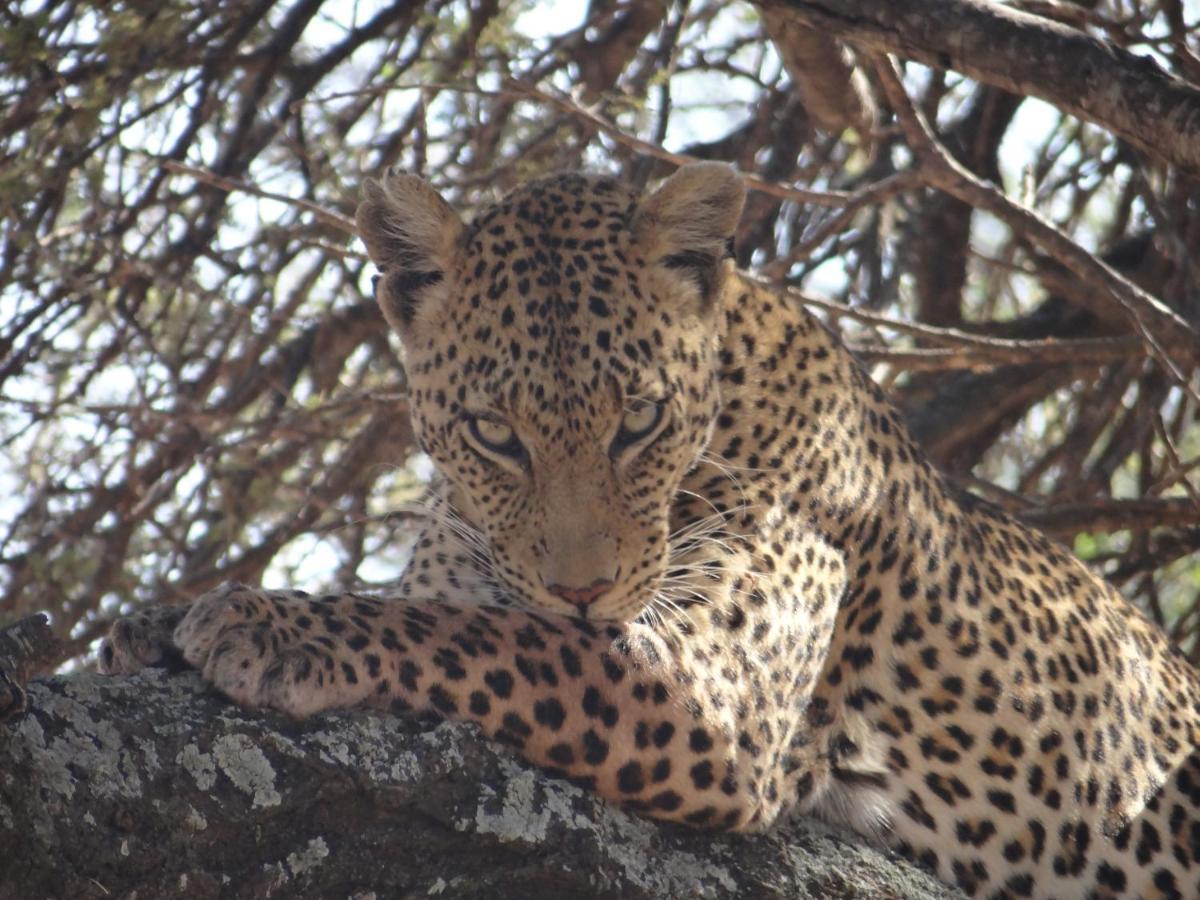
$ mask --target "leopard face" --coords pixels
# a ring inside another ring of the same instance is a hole
[[[372,254],[384,264],[377,290],[382,307],[404,344],[413,420],[420,443],[446,480],[454,527],[486,558],[486,566],[512,595],[546,610],[604,620],[629,620],[640,613],[667,573],[671,557],[670,508],[684,475],[702,455],[720,408],[717,374],[723,317],[715,300],[729,269],[723,242],[740,212],[741,191],[725,166],[691,171],[685,183],[669,183],[642,204],[633,191],[608,178],[574,175],[532,182],[465,225],[422,181],[393,175],[370,193],[359,222],[370,246],[374,235],[402,238],[408,253],[389,259],[380,240]]]

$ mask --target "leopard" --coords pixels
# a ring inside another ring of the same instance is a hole
[[[356,224],[376,269],[375,298],[400,342],[415,440],[436,468],[426,520],[398,586],[384,595],[347,591],[318,595],[228,583],[183,607],[164,607],[117,621],[100,649],[100,669],[113,674],[178,660],[236,703],[302,717],[356,706],[469,721],[531,763],[638,815],[714,832],[760,832],[799,814],[826,820],[910,857],[971,897],[1200,897],[1200,678],[1160,629],[1067,549],[954,483],[927,459],[898,410],[840,339],[802,303],[738,270],[731,253],[746,194],[742,177],[722,162],[681,166],[649,194],[609,176],[570,172],[528,181],[465,221],[426,180],[398,171],[366,182]]]

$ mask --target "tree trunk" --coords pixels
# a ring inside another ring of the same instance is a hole
[[[956,895],[914,867],[806,820],[758,837],[693,833],[628,816],[580,789],[526,767],[468,727],[356,710],[300,722],[234,707],[206,688],[197,675],[149,672],[133,677],[63,676],[28,685],[29,713],[0,726],[0,898],[26,898],[391,897],[711,897],[948,898]]]

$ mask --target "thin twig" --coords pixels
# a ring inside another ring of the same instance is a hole
[[[522,97],[554,106],[566,113],[591,125],[620,143],[636,151],[680,166],[699,161],[687,155],[672,152],[654,144],[631,135],[569,97],[537,88],[519,81],[508,81],[507,85],[509,90]],[[739,173],[747,188],[785,200],[830,207],[841,207],[857,198],[854,193],[841,191],[813,191],[766,181],[744,173]]]
[[[842,208],[826,220],[812,233],[792,247],[786,256],[773,261],[762,269],[762,275],[771,280],[783,278],[795,263],[806,258],[829,239],[845,230],[863,206],[880,205],[918,186],[919,178],[912,172],[897,173],[865,186],[848,195]]]
[[[274,201],[310,212],[323,222],[351,235],[357,235],[357,230],[353,220],[302,198],[295,198],[265,190],[249,183],[223,177],[207,169],[164,159],[160,161],[164,168],[172,173],[186,175],[198,181],[226,191],[234,191]],[[342,250],[342,255],[355,256],[365,259],[365,255]]]

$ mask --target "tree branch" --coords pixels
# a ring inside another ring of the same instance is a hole
[[[1170,75],[1150,59],[1132,53],[1073,28],[984,0],[760,0],[760,7],[790,10],[803,22],[833,37],[867,49],[891,53],[938,68],[954,69],[981,82],[1042,99],[1074,115],[1101,126],[1150,155],[1200,176],[1200,90]]]
[[[1123,530],[1142,531],[1157,527],[1195,527],[1200,525],[1200,507],[1187,498],[1167,498],[1163,499],[1107,500],[1088,503],[1058,505],[1048,509],[1029,509],[1016,513],[1023,521],[1053,536],[1069,539],[1079,532],[1113,532]]]
[[[927,183],[975,207],[988,210],[1054,258],[1077,278],[1119,306],[1135,330],[1145,339],[1157,360],[1185,390],[1192,391],[1189,375],[1183,371],[1168,352],[1174,352],[1188,367],[1200,358],[1200,335],[1179,315],[1072,240],[1035,212],[1011,200],[993,186],[981,180],[956,161],[937,140],[923,116],[911,103],[889,58],[877,56],[874,67],[880,83],[917,159],[918,170]]]
[[[29,678],[46,667],[47,663],[56,658],[59,643],[50,628],[48,618],[42,614],[36,614],[22,619],[0,631],[0,723],[23,714],[27,708],[27,697],[25,687]]]
[[[856,67],[850,53],[823,32],[806,26],[785,10],[765,5],[762,11],[765,28],[781,57],[796,88],[800,92],[805,108],[820,127],[828,133],[837,136],[846,128],[857,128],[864,140],[869,140],[876,123],[878,111],[863,73]]]
[[[151,671],[130,678],[62,677],[29,686],[32,712],[0,735],[0,895],[11,900],[51,897],[318,897],[616,897],[897,898],[950,900],[957,895],[924,872],[806,820],[759,836],[721,836],[659,825],[626,815],[591,794],[524,766],[464,724],[437,724],[361,711],[322,716],[301,722],[233,707],[209,691],[193,673],[172,677]]]

